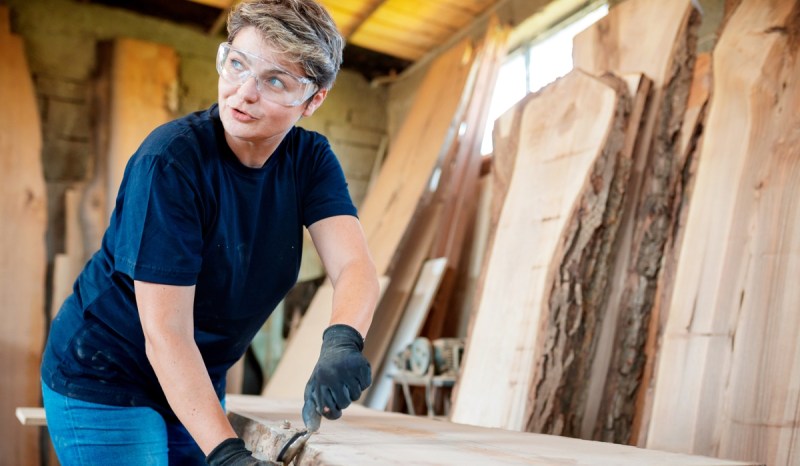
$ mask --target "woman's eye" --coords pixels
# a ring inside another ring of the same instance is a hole
[[[230,60],[230,65],[234,70],[238,71],[242,71],[246,70],[246,66],[239,60],[234,58]]]
[[[275,76],[270,76],[265,79],[265,81],[269,86],[273,88],[282,90],[286,87],[284,82],[282,80]]]

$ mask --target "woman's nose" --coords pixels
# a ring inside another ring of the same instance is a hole
[[[237,92],[241,94],[245,100],[249,101],[253,101],[257,100],[259,95],[258,84],[257,79],[255,75],[251,75],[240,85]]]

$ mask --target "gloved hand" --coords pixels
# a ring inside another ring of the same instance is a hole
[[[225,440],[212,450],[206,458],[206,461],[209,466],[281,466],[280,463],[270,461],[260,460],[253,457],[250,451],[245,448],[244,440],[238,438],[230,438]]]
[[[303,419],[308,430],[313,432],[318,430],[322,416],[331,419],[339,419],[344,409],[361,396],[362,391],[371,385],[371,369],[369,363],[362,354],[364,340],[357,330],[345,324],[335,324],[325,330],[319,359],[306,386],[304,396]]]

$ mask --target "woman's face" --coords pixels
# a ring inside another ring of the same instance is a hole
[[[235,140],[231,142],[247,142],[257,144],[261,142],[280,141],[293,125],[303,116],[311,116],[325,98],[327,89],[319,90],[307,101],[293,107],[282,105],[264,97],[257,87],[256,79],[251,77],[240,84],[235,84],[220,76],[218,83],[218,93],[220,117],[228,137]],[[263,72],[268,70],[272,64],[298,77],[304,77],[302,67],[284,60],[262,38],[258,30],[251,26],[243,28],[235,37],[231,46],[242,53],[238,55],[246,66],[262,79],[260,85],[262,89],[267,85],[264,81],[267,75]]]

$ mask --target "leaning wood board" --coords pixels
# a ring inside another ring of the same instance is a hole
[[[334,421],[323,420],[320,431],[312,436],[293,464],[297,466],[376,465],[574,465],[598,466],[617,465],[731,466],[755,464],[720,460],[712,458],[641,449],[635,447],[552,436],[462,425],[401,414],[372,410],[356,404],[346,409],[341,419]],[[227,409],[235,430],[257,457],[274,460],[280,448],[303,424],[300,417],[301,403],[243,395],[232,395],[227,398]],[[289,428],[282,428],[283,421],[289,421]]]
[[[614,249],[610,277],[609,300],[590,382],[588,409],[580,430],[570,435],[628,443],[637,409],[636,401],[643,368],[647,361],[643,350],[653,303],[664,241],[668,229],[670,208],[658,208],[669,201],[672,186],[669,177],[677,172],[673,167],[678,157],[674,155],[677,138],[674,134],[679,129],[691,77],[690,66],[694,42],[693,9],[690,0],[659,2],[648,0],[628,0],[612,7],[609,14],[575,38],[573,51],[575,66],[596,76],[609,72],[619,75],[643,73],[654,82],[646,116],[637,140],[632,173],[625,191],[626,200],[620,220],[619,240]]]
[[[373,188],[367,195],[359,212],[359,217],[379,275],[387,275],[395,258],[395,253],[421,203],[432,194],[428,188],[431,177],[455,134],[452,125],[460,103],[472,60],[469,41],[464,40],[447,51],[432,64],[418,90],[407,117],[393,142]],[[299,329],[309,340],[293,339],[264,390],[266,396],[284,398],[297,398],[302,396],[304,387],[317,359],[321,333],[329,322],[332,308],[331,300],[317,293],[308,308]],[[376,367],[381,364],[381,358],[369,361]]]
[[[656,448],[752,460],[773,464],[800,464],[800,433],[798,411],[800,400],[800,290],[800,132],[800,3],[792,0],[743,0],[730,18],[713,53],[713,93],[672,296],[656,380],[656,389],[647,445]]]
[[[617,134],[618,105],[628,94],[624,87],[621,92],[598,79],[579,71],[574,71],[524,102],[519,128],[516,160],[493,242],[485,260],[486,273],[471,332],[468,338],[465,359],[458,382],[451,418],[454,422],[519,430],[525,430],[537,352],[544,343],[537,338],[546,328],[553,262],[561,249],[561,239],[575,211],[580,209],[581,196],[600,176],[594,172],[595,161],[600,159],[609,144],[622,143],[613,138],[624,138],[624,133]]]
[[[0,114],[0,256],[0,370],[3,380],[0,401],[0,441],[1,463],[12,465],[39,463],[38,434],[36,429],[22,427],[12,414],[19,406],[35,406],[40,404],[39,369],[40,356],[44,341],[45,309],[44,303],[46,258],[45,253],[46,199],[41,160],[41,130],[37,104],[32,80],[24,50],[23,40],[9,31],[7,6],[0,8],[0,54],[4,62],[0,69],[0,100],[5,108]]]

